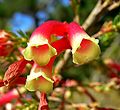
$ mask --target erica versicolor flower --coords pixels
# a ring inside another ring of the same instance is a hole
[[[30,74],[27,78],[26,84],[26,88],[31,91],[34,91],[39,90],[41,92],[45,92],[45,93],[47,92],[48,93],[52,91],[53,87],[54,80],[53,82],[52,78],[53,74],[52,75],[52,70],[55,58],[57,57],[55,56],[51,58],[48,64],[44,66],[40,66],[36,63],[35,62],[31,70]],[[53,46],[57,51],[57,53],[58,55],[66,49],[70,48],[70,46],[68,40],[65,38],[63,38],[57,41],[52,43],[51,46]]]
[[[98,45],[98,40],[94,39],[96,38],[91,38],[84,30],[83,28],[76,23],[74,22],[73,22],[69,24],[68,40],[70,41],[70,44],[72,48],[73,60],[74,63],[79,64],[83,64],[88,62],[94,59],[98,58],[98,57],[100,53],[100,49]]]
[[[66,29],[64,25],[66,24],[64,23],[63,23],[56,21],[49,21],[44,23],[34,31],[30,38],[30,40],[27,47],[24,51],[23,54],[26,60],[32,60],[34,61],[41,66],[47,65],[50,60],[50,58],[54,56],[55,55],[57,55],[57,52],[55,48],[51,46],[51,43],[55,41],[56,39],[57,41],[57,37],[53,37],[57,35],[61,36],[64,35],[67,30]]]
[[[13,48],[13,42],[12,42],[9,40],[11,35],[5,31],[4,30],[0,30],[0,56],[6,56],[10,54],[12,52]]]
[[[87,62],[97,58],[98,57],[100,53],[100,49],[98,45],[98,40],[95,39],[90,37],[83,29],[82,27],[77,24],[78,23],[73,22],[69,24],[56,21],[48,21],[44,23],[35,30],[31,36],[27,46],[25,50],[23,52],[24,58],[29,61],[33,60],[34,62],[33,68],[31,70],[30,74],[27,78],[26,84],[26,88],[31,91],[39,90],[39,91],[48,93],[49,91],[50,93],[53,87],[52,72],[52,67],[55,59],[63,50],[72,48],[73,60],[74,63],[78,64],[82,64],[87,63]],[[62,36],[61,40],[60,38],[59,40],[59,36]]]
[[[77,64],[83,64],[95,59],[98,58],[98,57],[100,53],[100,49],[98,45],[98,40],[92,38],[84,31],[82,27],[77,24],[78,23],[73,22],[69,24],[65,22],[64,23],[57,21],[47,21],[38,27],[32,34],[28,43],[27,47],[23,50],[23,54],[24,58],[17,62],[11,65],[8,69],[5,75],[4,82],[11,83],[12,81],[14,82],[21,83],[17,80],[22,77],[20,77],[22,71],[25,67],[27,63],[31,63],[32,61],[32,68],[30,72],[30,75],[27,76],[27,79],[21,79],[25,82],[26,81],[25,87],[30,91],[35,91],[37,90],[41,92],[41,99],[45,103],[40,102],[39,110],[40,110],[45,107],[48,110],[47,103],[45,100],[46,94],[51,92],[53,88],[53,84],[54,82],[52,78],[54,74],[53,73],[53,65],[56,58],[60,53],[67,49],[71,49],[72,51],[73,58],[73,62]],[[1,86],[2,85],[4,83],[0,82]],[[14,65],[17,68],[13,68]],[[13,79],[18,79],[16,80]]]

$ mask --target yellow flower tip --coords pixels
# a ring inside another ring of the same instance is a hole
[[[33,61],[35,61],[38,65],[43,66],[47,65],[52,57],[56,55],[57,54],[56,49],[49,45],[46,44],[41,46],[35,47],[36,46],[31,47],[33,57]]]
[[[54,81],[53,80],[52,81],[47,72],[45,73],[46,72],[42,69],[43,68],[39,66],[35,64],[34,64],[32,69],[30,73],[31,74],[27,76],[26,84],[25,87],[30,91],[37,91],[37,90],[41,92],[50,93],[53,89],[53,85]]]
[[[52,92],[53,88],[53,83],[45,79],[44,77],[40,76],[40,77],[27,81],[25,86],[27,90],[28,89],[30,91],[38,91],[46,93],[48,93]]]
[[[76,64],[81,64],[88,63],[88,62],[98,58],[100,53],[101,53],[99,46],[97,43],[99,41],[95,41],[96,39],[91,38],[93,39],[90,38],[88,39],[83,39],[81,43],[80,44],[80,45],[74,53],[73,51],[73,62]]]
[[[33,60],[34,61],[41,66],[44,66],[48,64],[50,60],[53,56],[57,55],[57,53],[56,49],[51,46],[48,42],[48,41],[41,37],[41,39],[38,37],[36,37],[37,39],[32,38],[30,41],[30,43],[28,43],[28,45],[24,51],[23,50],[23,55],[25,59],[30,61]]]

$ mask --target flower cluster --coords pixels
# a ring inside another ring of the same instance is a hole
[[[41,110],[45,108],[47,110],[49,109],[46,99],[46,94],[51,92],[52,91],[55,79],[53,69],[53,65],[56,58],[62,52],[66,50],[67,49],[71,49],[73,57],[73,62],[80,65],[86,63],[99,57],[100,51],[99,45],[98,44],[98,40],[94,38],[92,38],[86,33],[82,27],[77,24],[77,23],[73,22],[69,24],[65,22],[53,21],[47,21],[38,27],[32,34],[26,48],[22,51],[23,57],[19,61],[15,62],[9,66],[8,70],[5,72],[4,79],[0,81],[0,87],[3,86],[13,86],[16,84],[25,84],[26,88],[30,91],[40,91],[40,101],[39,110]],[[11,42],[10,38],[10,34],[4,31],[0,31],[0,56],[6,56],[10,54],[12,52],[13,48],[13,42]],[[14,95],[14,92],[11,92],[7,94],[0,99],[0,102],[3,102],[0,106],[6,103],[11,101],[13,98],[17,98],[19,96]],[[27,76],[27,78],[20,76],[25,73],[23,71],[28,63],[32,65],[32,68],[30,72],[30,75]],[[4,99],[9,96],[10,97],[6,100]]]
[[[88,62],[94,59],[98,58],[98,57],[100,53],[100,49],[98,45],[98,40],[95,39],[90,37],[84,30],[82,27],[77,24],[78,23],[73,22],[69,24],[65,22],[53,21],[47,21],[37,28],[32,34],[28,43],[28,46],[24,49],[23,54],[24,58],[29,61],[33,61],[34,63],[30,73],[31,74],[27,76],[26,85],[25,85],[28,90],[30,91],[34,91],[38,90],[41,92],[43,92],[48,93],[52,91],[53,87],[53,83],[52,76],[53,76],[52,69],[55,58],[62,52],[67,49],[71,49],[73,57],[73,62],[76,64],[83,64]]]

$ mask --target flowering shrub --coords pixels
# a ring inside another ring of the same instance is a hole
[[[43,102],[40,102],[40,109],[42,108],[41,104],[44,105],[43,101],[44,102],[42,97],[46,96],[42,94],[47,94],[53,91],[53,83],[55,83],[53,79],[54,73],[52,72],[53,70],[53,65],[56,57],[62,52],[67,49],[71,49],[73,57],[73,62],[80,65],[86,63],[99,57],[100,51],[100,49],[98,45],[98,40],[92,38],[84,31],[82,27],[77,24],[78,23],[73,22],[69,24],[65,22],[64,23],[57,21],[47,21],[38,27],[32,34],[26,48],[22,51],[24,58],[16,62],[9,66],[9,67],[5,74],[4,79],[3,81],[6,86],[11,86],[17,83],[25,83],[25,87],[30,91],[40,91],[42,95],[41,94],[41,99]],[[21,74],[27,63],[31,63],[32,64],[32,68],[30,72],[30,75],[28,75],[26,80],[24,77],[20,77]],[[4,34],[1,38],[2,43],[7,41],[7,36],[6,38]],[[58,37],[62,35],[62,38]],[[48,106],[45,108],[48,109]],[[8,54],[3,54],[6,55]]]

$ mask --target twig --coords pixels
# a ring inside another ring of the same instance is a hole
[[[95,7],[90,14],[83,24],[82,26],[85,30],[89,28],[89,27],[93,25],[93,23],[97,21],[100,17],[100,16],[105,14],[106,11],[111,11],[116,8],[120,6],[120,1],[115,2],[115,0],[112,4],[111,0],[105,0],[102,4],[102,0],[98,0],[98,1]],[[60,72],[60,71],[66,63],[70,55],[69,56],[70,52],[71,51],[66,51],[64,56],[61,60],[60,59],[56,65],[55,70],[55,74],[59,72]],[[100,32],[98,33],[97,34],[92,36],[92,37],[96,37],[95,38],[103,33]],[[78,18],[77,21],[75,22],[78,22]]]
[[[61,104],[59,108],[59,110],[64,110],[65,108],[65,94],[66,90],[64,85],[63,87],[63,94]]]
[[[83,24],[84,25],[82,25],[85,30],[89,28],[93,23],[99,19],[100,15],[104,14],[109,6],[110,2],[110,0],[105,0],[102,4],[102,0],[98,0],[98,1],[95,7],[90,14]]]
[[[58,102],[61,103],[63,101],[61,99],[57,97],[49,96],[48,99],[50,101]]]
[[[95,34],[90,37],[92,37],[97,38],[102,35],[109,32],[113,31],[117,31],[116,30],[113,26],[112,21],[108,21],[110,22],[105,22],[100,30],[101,31],[99,31]]]
[[[79,23],[80,19],[79,13],[79,9],[80,5],[78,4],[80,4],[80,0],[71,0],[71,5],[73,9],[74,15],[74,19],[72,20],[78,23]]]
[[[116,8],[120,6],[120,1],[116,1],[112,0],[114,1],[109,0],[105,0],[102,4],[102,0],[98,0],[98,1],[95,7],[92,11],[88,17],[85,21],[83,25],[82,25],[85,30],[89,28],[90,26],[98,21],[102,14],[103,16],[107,11],[111,11]]]
[[[120,1],[116,2],[114,2],[110,7],[109,5],[108,10],[111,11],[120,6]]]
[[[48,104],[46,100],[46,94],[42,92],[41,94],[40,92],[40,102],[38,110],[49,110]]]
[[[62,59],[60,60],[59,61],[56,65],[55,69],[54,70],[55,75],[56,74],[60,72],[60,71],[66,63],[70,55],[70,51],[71,52],[68,48],[68,50],[66,50],[64,55]]]

